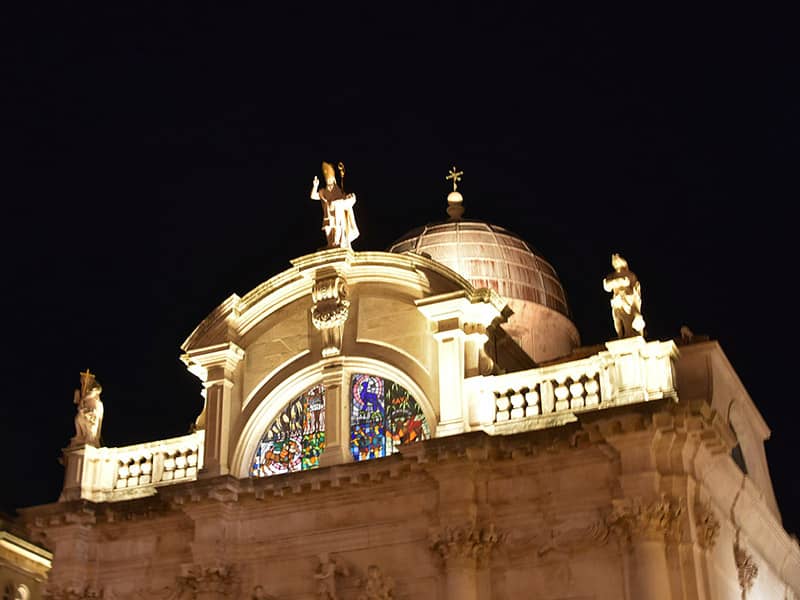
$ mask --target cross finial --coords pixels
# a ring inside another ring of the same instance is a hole
[[[447,175],[446,180],[452,180],[453,184],[453,191],[457,191],[457,182],[461,181],[461,176],[464,174],[463,171],[458,171],[454,165],[450,171],[448,177]]]

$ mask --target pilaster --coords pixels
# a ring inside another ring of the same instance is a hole
[[[491,324],[502,317],[500,298],[491,293],[470,295],[464,292],[456,292],[417,301],[417,307],[433,327],[433,336],[436,342],[439,389],[439,406],[440,418],[437,428],[437,437],[459,434],[469,430],[469,409],[464,391],[464,378],[480,374],[483,346],[488,338],[486,330]]]
[[[197,420],[205,423],[205,436],[204,467],[199,476],[203,477],[212,477],[226,474],[230,471],[229,456],[231,443],[230,430],[241,410],[241,401],[234,393],[236,370],[245,354],[244,350],[231,341],[218,345],[191,351],[181,357],[191,370],[201,378],[206,392],[206,404],[204,408],[204,418]]]
[[[348,383],[342,363],[338,361],[327,365],[323,368],[322,379],[326,395],[325,408],[325,447],[320,457],[320,467],[351,462],[349,447],[349,402]]]

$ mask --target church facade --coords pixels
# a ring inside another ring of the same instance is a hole
[[[32,535],[54,553],[47,597],[65,598],[451,599],[621,599],[690,600],[800,598],[800,546],[782,528],[762,444],[770,432],[718,343],[707,340],[647,341],[632,316],[619,337],[599,346],[582,348],[554,268],[519,238],[498,226],[462,219],[461,196],[453,190],[449,220],[411,233],[386,252],[353,251],[349,236],[326,230],[330,248],[291,260],[291,267],[241,297],[232,294],[193,331],[182,346],[184,364],[203,381],[206,402],[193,434],[120,448],[97,447],[85,434],[65,449],[65,484],[59,502],[25,509],[22,516]],[[624,293],[635,296],[630,273],[608,278],[610,291],[623,278],[619,315],[632,315]]]

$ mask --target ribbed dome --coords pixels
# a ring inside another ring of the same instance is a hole
[[[569,317],[569,309],[563,288],[553,267],[523,240],[511,232],[499,226],[476,220],[451,220],[423,226],[410,232],[395,242],[390,248],[390,252],[400,253],[408,251],[427,255],[456,271],[478,288],[491,288],[506,298],[520,299],[543,305]]]
[[[449,220],[430,224],[413,230],[393,243],[388,251],[396,253],[411,252],[426,255],[456,271],[476,287],[492,289],[505,298],[514,313],[504,328],[535,361],[546,361],[568,353],[580,343],[578,333],[571,319],[565,292],[552,265],[518,236],[502,227],[477,220],[461,219],[458,214]]]

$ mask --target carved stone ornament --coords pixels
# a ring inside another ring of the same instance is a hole
[[[663,494],[660,499],[648,502],[644,502],[641,498],[631,498],[614,502],[613,510],[606,521],[611,532],[616,534],[623,540],[629,542],[636,538],[640,538],[660,540],[666,539],[677,539],[679,532],[679,519],[683,511],[682,503],[676,499]]]
[[[349,576],[349,569],[335,558],[326,553],[319,555],[318,560],[319,562],[314,572],[314,578],[317,582],[317,597],[321,600],[339,600],[337,592],[337,576]]]
[[[189,565],[184,567],[183,573],[178,579],[178,588],[182,591],[187,591],[194,595],[201,593],[210,593],[226,595],[233,593],[238,582],[234,567],[230,565],[215,565],[209,566]]]
[[[480,565],[486,564],[494,547],[498,544],[500,537],[497,533],[492,523],[486,528],[482,528],[471,525],[458,527],[443,527],[433,531],[429,538],[429,546],[432,551],[439,554],[446,564],[461,564],[474,567]]]
[[[348,298],[348,290],[346,282],[342,277],[337,275],[329,277],[321,278],[315,281],[312,290],[312,300],[311,317],[314,327],[322,333],[322,353],[323,357],[338,355],[341,351],[342,336],[345,323],[349,315],[350,302]]]
[[[359,581],[360,592],[358,596],[358,600],[392,600],[394,597],[393,593],[394,589],[394,580],[391,576],[384,575],[379,567],[375,565],[370,565],[367,570],[367,575]]]
[[[737,532],[737,537],[733,548],[735,564],[736,564],[739,584],[742,591],[742,598],[745,598],[747,592],[751,589],[758,574],[758,568],[752,556],[739,542]]]
[[[278,599],[274,596],[266,593],[262,585],[255,585],[251,597],[252,600],[276,600]]]
[[[712,549],[714,546],[718,537],[720,529],[720,525],[719,521],[709,506],[705,505],[697,504],[695,508],[695,522],[698,544],[705,549]]]
[[[44,594],[44,598],[48,600],[103,600],[105,597],[103,590],[99,590],[90,585],[79,587],[70,586],[64,587],[49,585]]]

